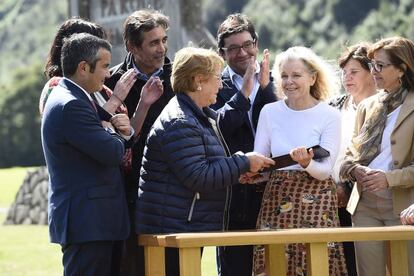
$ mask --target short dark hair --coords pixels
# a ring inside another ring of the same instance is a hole
[[[217,36],[218,48],[221,54],[224,54],[222,49],[224,46],[224,39],[234,34],[240,33],[246,31],[250,33],[254,41],[258,40],[258,35],[255,30],[254,26],[247,16],[239,13],[235,13],[228,16],[221,24],[218,29]]]
[[[365,70],[370,71],[369,67],[370,59],[368,56],[368,52],[370,45],[371,47],[370,43],[366,42],[361,42],[348,47],[347,47],[338,60],[338,63],[340,68],[344,68],[348,62],[352,59],[358,61]]]
[[[46,61],[45,68],[45,75],[50,78],[57,76],[62,76],[61,59],[61,52],[63,44],[63,40],[73,34],[78,33],[87,33],[91,34],[100,38],[106,38],[106,34],[104,29],[99,25],[95,23],[87,21],[83,19],[74,17],[67,20],[61,25],[55,37],[50,49],[49,54]]]
[[[111,46],[108,41],[86,33],[81,33],[79,34],[73,34],[68,38],[64,39],[64,43],[62,48],[61,59],[61,64],[63,76],[68,77],[73,76],[76,72],[78,66],[80,62],[85,61],[91,66],[91,72],[95,69],[96,64],[99,59],[98,56],[98,51],[103,48],[111,52]]]
[[[168,30],[169,26],[169,18],[163,14],[157,11],[149,9],[145,9],[136,11],[129,16],[127,18],[124,23],[124,30],[123,34],[124,42],[127,49],[128,45],[133,46],[140,47],[142,44],[144,39],[143,34],[150,31],[156,27],[160,26],[166,30]]]

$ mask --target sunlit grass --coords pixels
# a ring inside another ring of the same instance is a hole
[[[47,226],[17,225],[2,225],[6,217],[6,213],[1,211],[3,209],[9,207],[14,200],[17,192],[26,174],[28,168],[12,168],[8,169],[0,169],[0,266],[0,275],[15,276],[46,276],[63,275],[63,271],[61,263],[62,254],[60,250],[60,246],[49,242],[48,230]],[[209,247],[204,250],[202,262],[202,276],[212,276],[217,275],[216,268],[215,251],[215,247]]]
[[[15,196],[25,177],[28,169],[35,169],[31,168],[13,167],[15,168],[0,169],[0,208],[10,207],[8,206],[15,200]]]

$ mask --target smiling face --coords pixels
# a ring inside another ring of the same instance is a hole
[[[224,44],[223,48],[228,50],[224,50],[223,57],[232,70],[238,74],[243,76],[248,66],[250,58],[253,56],[256,58],[258,51],[257,42],[253,43],[253,45],[249,42],[253,42],[253,38],[247,30],[242,32],[233,34],[224,39]],[[244,45],[246,47],[240,47]]]
[[[374,80],[370,72],[363,67],[360,62],[354,59],[350,59],[345,65],[342,69],[341,80],[343,86],[347,93],[348,93],[354,97],[357,95],[362,95],[368,91],[372,91],[374,86]]]
[[[393,91],[400,87],[400,79],[403,75],[403,71],[392,64],[388,55],[385,50],[381,49],[374,52],[372,62],[376,63],[378,68],[381,68],[380,72],[374,68],[371,69],[371,74],[373,75],[375,83],[377,88],[386,90],[387,91]]]
[[[163,27],[159,26],[149,31],[144,33],[143,36],[144,38],[141,46],[137,46],[129,45],[128,50],[132,53],[136,65],[141,72],[145,74],[150,74],[154,72],[163,66],[168,47],[167,42],[167,36],[166,31]]]
[[[111,62],[111,52],[101,47],[97,54],[97,60],[94,70],[89,64],[85,64],[85,81],[83,86],[85,90],[89,93],[93,93],[101,90],[103,85],[106,78],[110,77],[109,67]]]
[[[311,96],[310,93],[311,86],[315,83],[316,78],[315,74],[311,73],[302,60],[298,59],[288,59],[280,64],[280,77],[281,85],[283,92],[289,100],[295,100]]]

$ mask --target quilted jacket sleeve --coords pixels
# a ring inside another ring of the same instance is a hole
[[[230,157],[226,157],[223,149],[217,137],[206,128],[201,126],[197,121],[193,119],[187,120],[178,120],[172,123],[159,138],[158,142],[164,158],[172,172],[177,178],[179,182],[191,190],[203,192],[221,188],[237,183],[239,176],[249,170],[249,162],[247,157],[243,154],[235,154]]]

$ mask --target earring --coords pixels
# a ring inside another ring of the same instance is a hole
[[[201,86],[198,86],[197,89],[197,91],[201,91],[202,87],[201,89]]]

